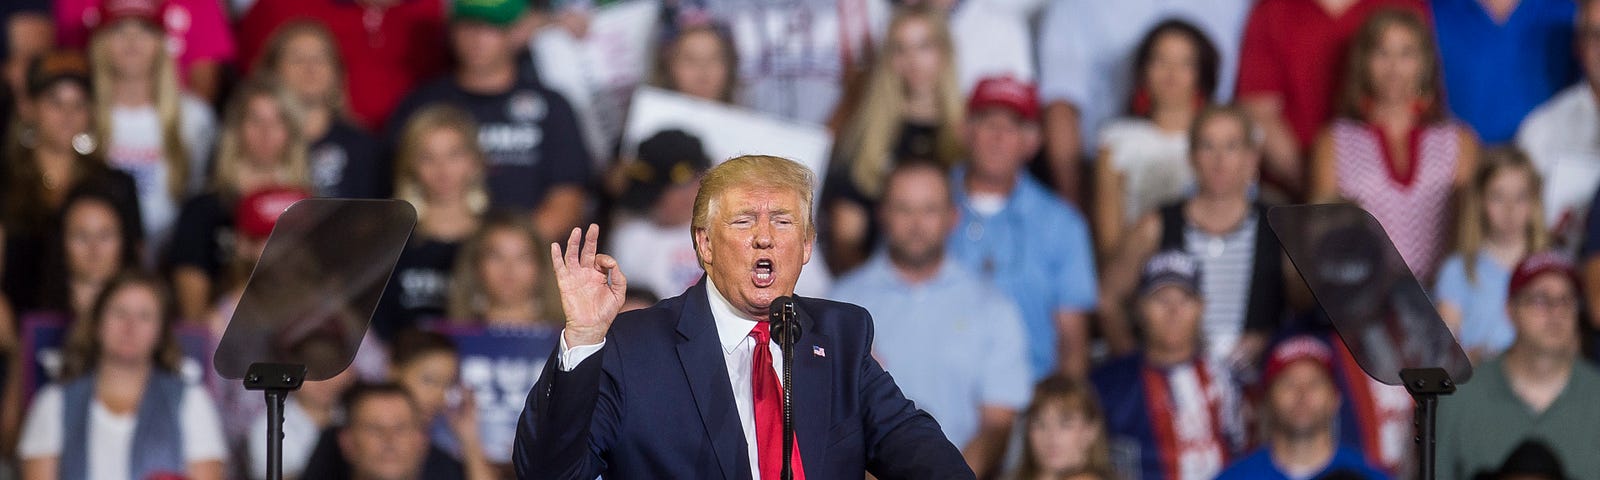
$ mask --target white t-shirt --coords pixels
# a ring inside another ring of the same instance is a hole
[[[114,106],[110,111],[111,136],[106,155],[109,165],[131,174],[137,188],[146,241],[152,252],[160,251],[170,236],[170,230],[177,217],[181,199],[174,198],[170,193],[167,166],[161,144],[161,126],[156,108],[152,105],[141,107]],[[179,135],[189,157],[189,172],[184,190],[187,197],[203,188],[211,142],[215,132],[215,118],[209,107],[195,97],[185,94],[181,98]]]
[[[1127,118],[1114,121],[1101,130],[1101,147],[1109,152],[1112,166],[1123,174],[1123,225],[1131,224],[1142,215],[1157,208],[1162,204],[1178,199],[1193,189],[1195,180],[1193,170],[1188,160],[1188,140],[1185,132],[1167,132],[1160,129],[1151,121],[1143,119]]]
[[[673,226],[660,226],[646,219],[627,218],[618,220],[611,242],[612,254],[628,277],[631,288],[647,288],[661,298],[677,296],[696,283],[704,273],[699,264],[694,249],[689,225]],[[813,251],[813,261],[804,266],[796,285],[796,294],[821,298],[832,285],[832,277],[822,262],[820,252]]]
[[[1214,101],[1225,102],[1232,98],[1237,70],[1238,53],[1246,18],[1254,0],[1051,0],[1040,22],[1037,49],[1040,53],[1040,98],[1042,102],[1065,101],[1074,105],[1079,113],[1084,152],[1097,152],[1098,131],[1109,120],[1120,114],[1129,100],[1134,81],[1133,63],[1138,44],[1152,27],[1169,18],[1180,18],[1198,27],[1219,52],[1218,84]]]
[[[1600,110],[1593,91],[1587,82],[1580,82],[1565,89],[1535,109],[1523,120],[1516,137],[1516,144],[1526,152],[1544,180],[1542,196],[1546,224],[1553,229],[1564,215],[1572,233],[1581,233],[1587,209],[1600,181]]]
[[[97,400],[91,402],[87,436],[87,478],[91,480],[126,480],[131,459],[136,447],[132,444],[136,423],[135,414],[118,415],[111,412]],[[179,415],[185,462],[223,461],[227,454],[218,414],[209,396],[198,385],[186,384],[178,414]],[[51,384],[38,391],[28,412],[18,450],[19,457],[24,460],[60,456],[63,446],[64,395],[59,385]]]

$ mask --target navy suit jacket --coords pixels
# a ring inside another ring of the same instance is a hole
[[[522,411],[514,449],[514,462],[519,477],[591,480],[602,474],[609,480],[648,478],[747,479],[751,476],[745,439],[703,278],[699,284],[650,308],[621,314],[612,325],[603,348],[566,373],[558,369],[558,351],[554,352]],[[802,332],[794,348],[793,393],[795,428],[806,477],[811,480],[860,479],[868,470],[880,479],[974,478],[959,450],[948,441],[933,418],[906,399],[887,372],[870,356],[873,332],[871,316],[862,307],[826,300],[796,297],[796,309]]]

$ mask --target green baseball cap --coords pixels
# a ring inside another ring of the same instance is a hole
[[[515,23],[526,9],[528,0],[453,0],[451,21],[479,21],[503,27]]]

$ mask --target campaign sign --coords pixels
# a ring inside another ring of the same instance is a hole
[[[460,357],[460,380],[463,387],[471,391],[475,400],[482,444],[489,461],[498,464],[510,464],[518,422],[528,394],[539,378],[552,351],[557,347],[560,329],[551,327],[509,328],[492,328],[445,325],[434,328],[440,333],[448,336],[456,343]]]

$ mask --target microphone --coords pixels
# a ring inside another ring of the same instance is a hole
[[[769,321],[772,338],[776,339],[783,350],[789,350],[801,334],[801,329],[795,317],[795,300],[789,296],[780,296],[769,305]]]

